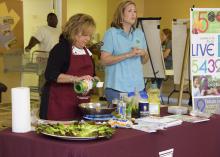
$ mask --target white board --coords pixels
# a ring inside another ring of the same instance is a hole
[[[151,58],[152,62],[152,65],[151,66],[150,58],[147,63],[143,65],[143,67],[144,77],[149,78],[154,78],[154,75],[152,67],[153,64],[157,79],[158,78],[165,78],[165,68],[162,50],[161,46],[160,33],[160,18],[139,18],[140,22],[142,22],[143,28],[143,30],[145,34],[147,42],[147,44]],[[141,28],[141,26],[139,23],[138,27]]]
[[[189,52],[189,50],[186,50],[186,52],[185,51],[186,46],[188,45],[185,45],[190,43],[186,43],[187,39],[187,25],[189,21],[188,19],[177,19],[172,22],[172,53],[173,61],[174,79],[174,84],[180,84],[182,68],[183,65],[184,53],[190,53]],[[187,68],[184,69],[185,76],[184,80],[189,80],[189,67],[188,69],[189,62],[187,65]]]

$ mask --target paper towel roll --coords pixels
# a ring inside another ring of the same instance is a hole
[[[30,89],[27,87],[17,87],[11,89],[12,107],[12,132],[20,133],[24,133],[30,131],[31,129],[31,120],[30,103]]]

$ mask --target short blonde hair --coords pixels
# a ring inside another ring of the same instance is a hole
[[[71,16],[67,23],[65,25],[62,32],[64,37],[65,38],[70,42],[75,43],[76,38],[75,40],[76,35],[81,34],[79,33],[86,34],[88,32],[89,28],[94,28],[95,30],[96,25],[94,19],[89,15],[81,13],[77,14],[76,14],[72,16]]]
[[[122,23],[121,22],[123,21],[123,17],[124,13],[126,7],[130,5],[134,5],[136,8],[136,4],[132,1],[128,0],[129,1],[122,1],[118,6],[114,14],[112,24],[111,22],[111,27],[121,28],[123,29]],[[134,23],[132,27],[135,28],[136,26],[137,21],[136,20],[135,25]]]

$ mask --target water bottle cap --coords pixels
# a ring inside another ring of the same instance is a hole
[[[157,88],[157,84],[156,83],[152,83],[154,84],[151,84],[151,88],[155,88],[153,89]]]
[[[144,99],[148,99],[148,96],[146,92],[144,91],[140,91],[139,93],[141,98]]]
[[[136,94],[133,92],[129,92],[128,95],[128,97],[134,96]]]

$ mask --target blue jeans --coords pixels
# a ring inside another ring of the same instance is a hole
[[[115,99],[116,99],[120,100],[121,99],[120,96],[125,94],[125,95],[129,97],[130,94],[134,94],[132,95],[136,94],[134,92],[130,92],[128,93],[115,90],[110,88],[106,88],[105,90],[105,94],[106,98],[109,103],[112,103],[112,100]],[[142,92],[146,93],[144,92],[146,91],[143,90],[139,91],[139,94],[143,93]]]
[[[105,94],[106,98],[109,103],[112,103],[113,98],[114,99],[118,99],[119,101],[120,97],[120,93],[124,93],[110,88],[106,88],[105,90]]]

